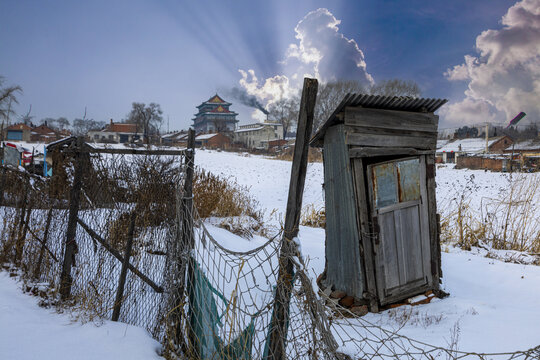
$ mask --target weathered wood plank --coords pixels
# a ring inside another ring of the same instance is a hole
[[[391,129],[415,130],[420,131],[437,131],[439,116],[429,113],[424,113],[389,110],[349,107],[346,107],[345,112],[344,121],[346,125],[364,126]]]
[[[362,159],[357,159],[352,160],[352,164],[354,176],[354,181],[355,195],[357,207],[357,220],[360,237],[363,262],[366,283],[365,284],[366,288],[364,292],[367,296],[369,301],[369,310],[373,312],[378,312],[377,286],[375,276],[375,265],[374,260],[376,255],[374,249],[374,244],[372,244],[372,237],[368,235],[374,232],[370,226],[368,205],[369,203],[367,190],[367,182],[364,175],[364,165]]]
[[[403,136],[393,135],[373,134],[346,133],[346,144],[353,146],[364,146],[387,147],[410,147],[420,149],[427,149],[436,150],[436,137],[425,137]]]
[[[94,148],[88,145],[83,148],[82,152],[90,153],[94,153],[121,154],[144,155],[185,155],[189,150],[182,150],[160,149],[151,150],[145,149],[137,149],[139,148],[132,149],[127,149],[105,148]]]
[[[136,218],[136,212],[132,211],[130,218],[130,223],[127,236],[127,241],[119,279],[112,317],[111,320],[115,322],[119,320],[122,302],[123,302],[125,283],[126,283],[127,273],[129,262],[131,255],[134,235],[134,231]]]
[[[349,147],[349,157],[354,158],[372,157],[381,156],[404,155],[413,155],[432,154],[435,152],[432,150],[421,150],[408,147],[399,148],[387,147]]]
[[[349,295],[362,299],[364,291],[362,264],[360,255],[361,251],[360,240],[357,222],[357,206],[354,191],[353,176],[344,138],[344,132],[343,125],[334,125],[326,131],[324,148],[325,160],[324,174],[325,178],[326,235],[326,258],[327,264],[325,286],[333,285],[337,290],[344,291]]]
[[[438,223],[436,199],[436,188],[435,175],[436,170],[435,165],[435,155],[425,155],[426,170],[427,194],[427,205],[429,217],[428,221],[429,223],[430,251],[430,270],[432,277],[432,288],[435,290],[439,290],[440,286],[441,270],[441,255],[440,240],[438,234]]]
[[[381,135],[397,136],[406,137],[429,138],[437,137],[437,131],[428,132],[424,131],[392,129],[384,129],[372,127],[359,126],[355,126],[345,125],[346,131],[350,133],[368,134]]]
[[[287,328],[289,321],[289,307],[293,284],[293,268],[292,257],[298,253],[297,244],[293,240],[298,234],[303,193],[307,168],[307,160],[310,136],[312,131],[313,121],[318,85],[318,80],[305,78],[303,88],[299,112],[298,126],[296,140],[296,145],[294,151],[284,229],[280,252],[278,279],[269,336],[269,351],[266,359],[286,359],[286,352]]]
[[[94,231],[83,221],[79,218],[77,218],[77,223],[87,232],[90,237],[98,242],[108,251],[116,258],[121,262],[123,262],[124,258],[119,252],[100,236]],[[128,268],[143,281],[149,285],[155,292],[159,293],[163,293],[164,289],[160,286],[155,283],[134,266],[128,262]]]
[[[61,298],[64,300],[68,299],[71,295],[72,278],[71,273],[72,266],[75,262],[75,256],[78,250],[76,239],[77,223],[80,201],[80,196],[82,184],[82,179],[84,170],[83,159],[81,151],[84,141],[84,137],[77,137],[76,144],[76,150],[74,158],[74,165],[75,169],[72,187],[70,192],[68,221],[66,233],[66,240],[60,283],[60,290]]]

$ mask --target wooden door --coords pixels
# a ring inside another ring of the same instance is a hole
[[[375,271],[378,295],[381,305],[400,300],[422,292],[429,288],[432,281],[432,276],[430,272],[430,247],[425,168],[425,156],[421,156],[374,164],[368,167],[368,182],[370,197],[370,205],[374,234]]]

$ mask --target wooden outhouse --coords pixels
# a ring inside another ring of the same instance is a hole
[[[435,193],[435,156],[438,122],[438,116],[433,113],[447,101],[442,99],[434,99],[348,94],[328,119],[319,129],[311,141],[311,146],[323,147],[326,221],[325,271],[319,279],[319,286],[343,292],[354,298],[356,303],[369,305],[371,311],[377,311],[380,306],[402,301],[412,296],[432,290],[438,292],[441,275],[440,264],[440,250]]]

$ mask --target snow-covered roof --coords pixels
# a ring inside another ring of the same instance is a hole
[[[168,134],[162,135],[162,138],[167,139],[171,139],[175,138],[176,139],[180,139],[187,138],[188,134],[187,132],[174,132]]]
[[[204,134],[196,136],[195,140],[197,141],[202,140],[207,140],[212,138],[217,135],[219,134],[215,133],[212,133],[214,134]]]
[[[528,139],[530,140],[526,140],[515,143],[513,147],[514,150],[526,151],[527,150],[536,150],[540,151],[540,139]],[[504,150],[512,150],[512,145],[511,145]]]
[[[486,142],[485,138],[468,138],[466,139],[459,139],[449,142],[441,147],[437,149],[437,152],[457,152],[472,153],[476,153],[484,151],[486,146]],[[497,141],[501,139],[501,137],[496,137],[488,139],[488,147]]]
[[[259,126],[261,127],[246,128],[242,128],[234,132],[239,133],[251,131],[256,131],[264,129],[264,126]]]
[[[450,140],[446,139],[438,139],[437,142],[436,149],[439,149],[446,145]]]

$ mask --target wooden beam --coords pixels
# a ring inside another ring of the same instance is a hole
[[[360,235],[360,249],[363,249],[362,253],[366,284],[366,293],[369,303],[369,310],[372,312],[378,312],[378,304],[377,287],[375,273],[375,253],[370,234],[374,233],[370,226],[368,205],[369,201],[367,189],[367,182],[364,175],[364,164],[362,159],[361,158],[351,159],[354,176],[355,193],[356,203],[358,204],[357,215],[358,228]]]
[[[120,154],[143,155],[186,155],[188,151],[187,149],[181,150],[159,149],[151,150],[153,149],[125,149],[103,148],[94,148],[90,145],[86,144],[84,148],[83,152],[89,153],[93,153]]]
[[[105,240],[94,231],[85,223],[79,218],[77,218],[77,222],[88,234],[90,236],[99,243],[116,258],[123,263],[124,257]],[[163,293],[163,288],[155,283],[134,266],[128,263],[128,268],[143,281],[149,285],[156,293]]]
[[[294,266],[292,258],[298,254],[298,249],[296,244],[293,240],[298,234],[304,186],[307,167],[307,161],[309,146],[309,138],[312,132],[314,112],[318,87],[318,83],[316,79],[305,78],[300,106],[298,125],[292,166],[284,230],[281,244],[278,276],[273,307],[273,314],[270,326],[268,353],[266,359],[286,359],[286,344],[288,328],[290,300],[293,286]]]
[[[344,112],[345,116],[344,121],[346,125],[363,126],[387,129],[397,129],[436,132],[438,125],[438,116],[433,114],[427,113],[401,111],[352,107],[347,107]]]
[[[130,223],[127,236],[127,241],[123,260],[119,280],[113,312],[111,320],[114,321],[118,321],[119,319],[121,307],[123,301],[125,284],[127,276],[127,272],[132,250],[136,217],[136,212],[132,211],[130,218]]]
[[[75,255],[77,251],[76,236],[77,224],[77,220],[80,203],[80,196],[82,184],[82,179],[84,168],[82,162],[83,158],[81,152],[84,141],[83,137],[78,137],[76,141],[76,147],[74,160],[75,173],[74,171],[73,183],[70,191],[69,208],[68,221],[66,233],[66,239],[63,262],[60,280],[60,291],[61,297],[64,301],[69,298],[71,294],[72,279],[71,274],[71,269],[75,261]]]
[[[397,135],[375,134],[367,134],[347,132],[346,135],[346,143],[351,146],[378,147],[406,147],[429,150],[435,150],[436,146],[436,136],[430,137],[424,136],[426,137],[403,136]]]
[[[401,148],[391,147],[351,147],[349,150],[349,157],[354,158],[372,157],[381,156],[404,155],[411,155],[411,156],[427,154],[432,154],[435,152],[432,150],[421,150],[408,147]]]

